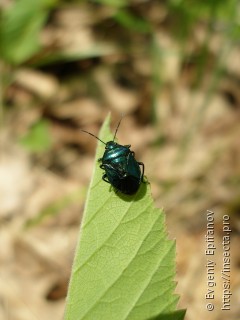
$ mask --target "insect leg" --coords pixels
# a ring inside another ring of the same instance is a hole
[[[125,176],[125,171],[122,171],[121,168],[114,166],[113,165],[104,163],[105,164],[100,165],[100,168],[106,171],[107,170],[109,170],[114,171],[116,175],[117,175],[119,179],[123,179]]]
[[[137,165],[142,166],[142,174],[141,179],[143,183],[144,174],[144,170],[145,168],[144,163],[140,162],[137,163],[139,164]]]
[[[107,179],[107,175],[105,174],[103,174],[102,179],[103,180],[108,183],[110,184],[110,183]]]

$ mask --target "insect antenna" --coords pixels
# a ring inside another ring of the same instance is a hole
[[[122,113],[122,116],[116,128],[114,136],[113,141],[115,141],[116,135],[122,120],[124,116]]]
[[[81,131],[82,131],[94,137],[100,141],[104,144],[106,145],[106,143],[104,142],[96,136],[95,135],[91,133],[81,129]]]

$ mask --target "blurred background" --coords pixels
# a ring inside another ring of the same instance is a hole
[[[79,130],[84,129],[96,135],[106,115],[110,112],[113,131],[122,114],[125,115],[118,132],[118,141],[122,144],[131,144],[137,160],[145,163],[145,173],[150,183],[156,206],[164,208],[169,236],[176,239],[177,251],[177,292],[180,296],[179,308],[187,308],[186,320],[203,320],[240,319],[240,257],[239,253],[240,227],[240,89],[240,3],[236,0],[194,0],[171,0],[167,1],[131,0],[62,1],[58,0],[1,0],[0,45],[0,122],[0,318],[13,320],[62,319],[68,282],[88,186],[93,169],[94,155],[97,141]],[[207,219],[206,210],[214,210],[214,235],[217,248],[213,258],[216,263],[214,311],[206,312],[207,275],[206,271],[205,240]],[[231,311],[221,311],[222,301],[222,221],[225,214],[230,216],[231,230]]]

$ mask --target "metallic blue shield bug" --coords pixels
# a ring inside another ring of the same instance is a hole
[[[115,189],[115,190],[128,195],[132,195],[137,192],[143,179],[144,175],[144,163],[136,161],[134,152],[130,150],[131,145],[121,145],[115,142],[116,135],[122,119],[118,123],[114,136],[113,141],[109,141],[106,143],[94,135],[84,130],[81,131],[89,134],[93,136],[100,141],[105,144],[105,151],[102,158],[98,160],[101,163],[99,167],[105,171],[102,177],[104,181],[112,185]],[[140,168],[141,165],[142,171]]]

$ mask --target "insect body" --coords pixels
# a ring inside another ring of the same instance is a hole
[[[130,145],[123,146],[113,141],[108,141],[106,145],[105,151],[103,157],[98,160],[101,161],[100,169],[101,168],[106,171],[103,176],[103,180],[109,183],[118,190],[123,193],[130,195],[136,193],[143,179],[144,171],[144,164],[135,160],[134,152],[130,150]],[[141,173],[140,166],[142,166],[142,171]]]
[[[106,143],[101,140],[92,134],[86,131],[81,130],[93,136],[105,144],[105,151],[102,158],[99,159],[100,164],[100,168],[105,171],[102,178],[105,182],[110,183],[116,190],[129,195],[135,194],[139,188],[144,176],[144,163],[136,161],[134,152],[130,150],[130,145],[120,145],[114,141],[116,136],[117,131],[119,127],[121,120],[120,121],[115,132],[113,141],[110,141]],[[143,168],[141,172],[140,166]]]

